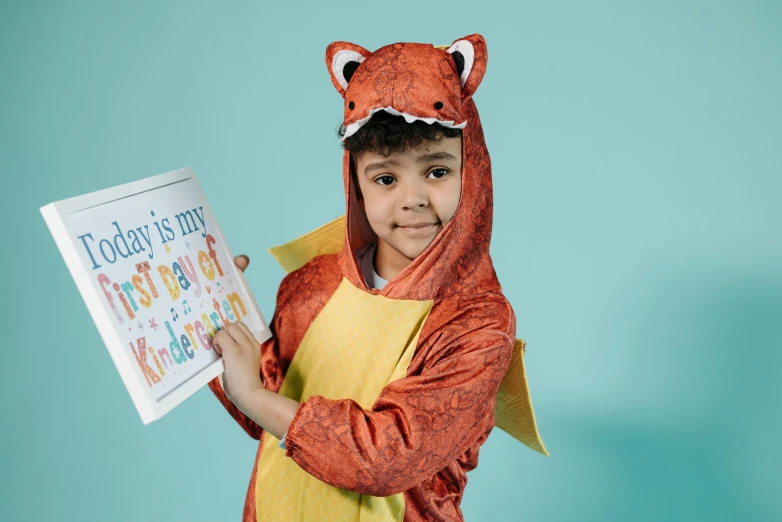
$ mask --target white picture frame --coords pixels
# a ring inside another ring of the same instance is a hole
[[[40,208],[43,217],[143,423],[147,424],[159,419],[225,370],[223,360],[212,350],[209,323],[214,331],[235,319],[244,321],[260,344],[271,337],[271,332],[240,270],[234,264],[234,257],[196,176],[190,167],[52,203]],[[200,318],[186,324],[177,306],[188,316],[194,306],[187,300],[196,295],[196,282],[204,299],[195,306],[207,307]],[[104,237],[111,230],[105,221],[115,212],[122,217],[110,224],[117,233],[112,242]],[[156,352],[146,336],[158,343],[165,336],[172,341]],[[167,365],[166,352],[170,361],[183,353],[189,358],[175,367]],[[159,315],[173,302],[171,317],[159,320],[144,314]],[[166,218],[174,236],[179,223],[182,234],[172,240],[165,226]],[[197,269],[190,258],[193,246],[199,247]],[[178,208],[187,208],[195,204],[192,212],[178,211],[174,225],[170,218]],[[133,285],[123,280],[124,273],[132,273]],[[180,335],[181,327],[174,326],[181,316],[185,333]],[[159,387],[170,374],[169,389]],[[208,254],[201,245],[201,240],[212,247]],[[159,262],[157,279],[151,267]],[[145,356],[152,373],[141,363]],[[207,277],[211,272],[217,285],[202,284],[215,281]],[[210,273],[208,261],[200,254],[206,254],[212,262]],[[174,376],[164,370],[182,370]],[[172,257],[171,246],[177,240],[185,240],[174,246]],[[175,296],[188,296],[181,302]],[[159,211],[148,211],[151,204]],[[195,365],[184,368],[199,357]],[[128,248],[123,251],[120,238]],[[145,299],[139,287],[147,291]],[[144,333],[148,323],[151,333]],[[177,346],[186,348],[181,352],[176,350]],[[127,241],[135,236],[131,246]],[[204,331],[209,342],[204,341]]]

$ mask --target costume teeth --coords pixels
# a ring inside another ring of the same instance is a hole
[[[396,116],[403,116],[407,123],[411,123],[418,120],[423,121],[430,125],[436,122],[441,125],[450,128],[463,129],[466,125],[467,121],[457,124],[452,120],[443,121],[433,117],[424,118],[398,111],[389,105],[388,107],[382,107],[370,110],[368,116],[353,123],[348,125],[345,129],[345,134],[339,141],[343,141],[354,134],[365,124],[370,120],[373,114],[380,111],[385,111]]]

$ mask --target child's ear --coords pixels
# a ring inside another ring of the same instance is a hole
[[[331,78],[333,84],[344,99],[349,82],[358,67],[371,53],[362,47],[348,42],[338,41],[330,43],[326,50],[326,62]]]
[[[462,100],[466,100],[472,96],[477,89],[482,80],[486,70],[487,62],[487,51],[485,39],[479,34],[473,34],[457,40],[446,51],[452,55],[456,64],[462,89]]]

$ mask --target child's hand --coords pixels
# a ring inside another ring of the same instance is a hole
[[[249,264],[250,260],[248,256],[243,254],[235,257],[234,259],[236,267],[240,269],[240,271],[244,272]],[[223,374],[218,375],[218,380],[222,389],[225,390],[225,386],[223,380]]]
[[[261,353],[259,344],[247,327],[242,321],[236,321],[219,331],[212,340],[212,346],[218,354],[222,355],[225,368],[221,381],[223,389],[227,397],[241,408],[240,402],[259,388],[263,388],[260,376]]]

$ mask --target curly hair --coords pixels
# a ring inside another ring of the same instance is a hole
[[[437,142],[441,140],[443,136],[451,138],[462,135],[462,130],[443,126],[436,123],[431,124],[418,120],[408,124],[402,115],[393,115],[385,111],[380,111],[372,115],[369,121],[354,134],[343,141],[343,149],[348,150],[354,155],[367,151],[375,152],[384,156],[388,156],[396,152],[418,147],[429,141]],[[345,133],[344,121],[337,132],[341,139]]]
[[[393,115],[385,111],[378,111],[354,134],[345,139],[342,143],[343,149],[350,152],[350,173],[359,198],[362,197],[356,174],[355,156],[363,152],[374,152],[386,157],[396,152],[417,148],[431,142],[438,142],[444,137],[454,138],[462,135],[462,129],[449,128],[436,123],[430,124],[420,120],[409,123],[400,115]],[[345,134],[344,121],[337,132],[341,139]]]

